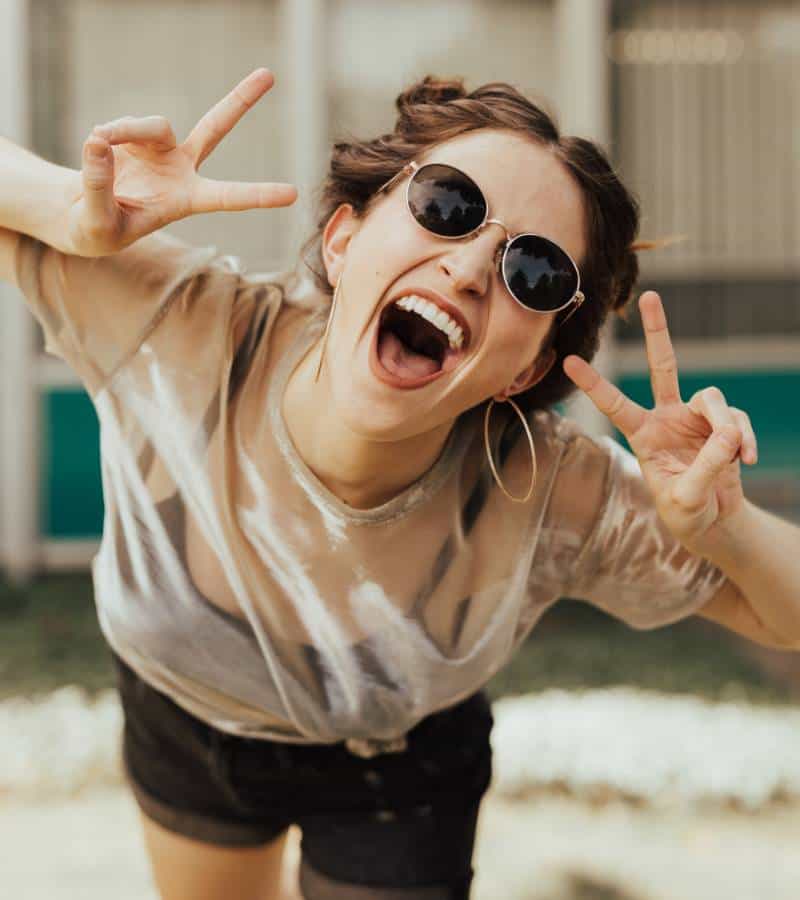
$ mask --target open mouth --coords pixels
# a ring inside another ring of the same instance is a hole
[[[399,388],[414,388],[424,385],[453,370],[465,355],[466,346],[454,347],[448,335],[438,327],[418,313],[392,303],[381,312],[370,360],[373,371],[380,380]]]

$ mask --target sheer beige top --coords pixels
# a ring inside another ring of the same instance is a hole
[[[594,439],[552,410],[530,415],[538,462],[537,485],[529,503],[511,503],[496,486],[485,458],[480,408],[462,414],[435,464],[417,481],[383,505],[367,510],[352,509],[332,494],[305,465],[287,434],[280,405],[288,376],[324,328],[327,309],[315,307],[299,282],[279,273],[246,274],[237,257],[220,256],[214,247],[194,248],[161,231],[113,255],[95,260],[69,256],[23,235],[17,261],[19,284],[44,331],[47,351],[65,360],[85,384],[99,419],[105,512],[102,541],[92,567],[99,622],[110,645],[146,680],[203,720],[229,733],[296,742],[334,742],[350,738],[392,739],[401,736],[422,718],[475,692],[508,661],[548,607],[564,596],[585,599],[638,628],[654,628],[694,613],[716,592],[726,576],[709,561],[692,556],[659,521],[634,456],[610,439]],[[510,492],[523,495],[529,480],[529,450],[520,423],[498,411],[494,416],[493,454]]]

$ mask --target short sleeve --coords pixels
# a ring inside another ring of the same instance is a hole
[[[26,234],[21,234],[16,257],[17,281],[31,311],[43,329],[47,352],[64,360],[79,377],[93,398],[124,361],[136,352],[164,311],[194,273],[209,263],[217,254],[217,247],[193,247],[162,230],[144,237],[119,252],[101,257],[89,258],[66,254]]]
[[[724,572],[708,560],[693,554],[674,537],[660,519],[636,457],[611,438],[589,439],[579,438],[578,461],[572,458],[572,467],[583,472],[584,487],[581,501],[572,505],[573,511],[579,510],[577,527],[571,530],[574,537],[587,522],[592,522],[585,539],[580,541],[565,591],[565,596],[583,599],[638,629],[649,629],[673,623],[695,613],[709,601],[726,579]],[[589,471],[594,474],[594,486],[587,481]],[[593,508],[588,516],[587,498]]]

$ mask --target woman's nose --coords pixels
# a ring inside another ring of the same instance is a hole
[[[452,282],[455,289],[483,296],[489,288],[496,265],[496,259],[502,238],[495,229],[485,227],[480,233],[453,242],[453,247],[440,258],[439,265]]]

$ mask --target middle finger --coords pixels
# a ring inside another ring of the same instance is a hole
[[[654,404],[681,403],[677,367],[677,362],[668,329],[666,317],[659,295],[653,291],[647,291],[642,294],[639,303],[645,335],[646,346]]]
[[[274,83],[274,77],[267,68],[259,68],[246,77],[227,95],[210,109],[198,122],[192,130],[183,145],[187,149],[197,168],[244,115]]]

